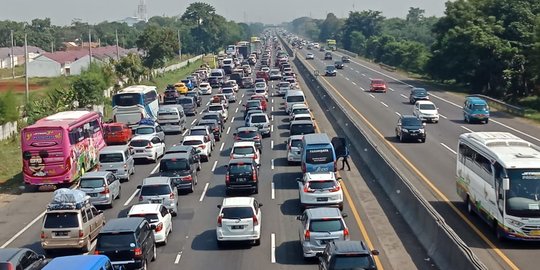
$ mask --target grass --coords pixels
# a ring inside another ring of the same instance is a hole
[[[142,81],[141,84],[146,85],[154,85],[158,87],[158,91],[162,92],[168,84],[173,84],[184,78],[195,71],[199,66],[203,63],[201,59],[189,64],[189,65],[179,69],[162,74],[149,81]]]
[[[20,191],[19,188],[23,183],[22,175],[21,171],[22,163],[22,158],[20,146],[20,139],[18,135],[10,139],[0,141],[0,149],[3,149],[0,152],[0,160],[2,160],[2,166],[0,166],[0,193],[17,193]]]
[[[12,78],[12,69],[10,68],[1,68],[0,71],[0,79],[5,78]],[[20,66],[15,66],[15,76],[20,76],[24,75],[24,65],[18,65]]]
[[[540,122],[540,96],[536,95],[538,96],[532,96],[523,98],[518,101],[518,105],[523,107],[526,108],[525,111],[525,117]]]

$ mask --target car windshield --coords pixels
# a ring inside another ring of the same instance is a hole
[[[192,99],[184,98],[180,98],[179,100],[178,98],[178,103],[181,104],[190,104],[194,103],[192,101]]]
[[[510,188],[506,193],[506,197],[507,201],[506,206],[506,210],[507,214],[520,217],[527,217],[536,218],[540,217],[540,169],[508,169],[507,173],[510,180]]]
[[[341,219],[334,219],[324,218],[326,219],[314,220],[311,221],[309,231],[314,232],[331,232],[340,231],[344,229],[344,225]]]
[[[266,84],[265,86],[265,83],[256,83],[255,86],[257,88],[265,88]]]
[[[415,118],[403,118],[402,123],[403,126],[421,126],[422,124],[422,123],[421,119]]]
[[[213,114],[209,115],[205,115],[200,119],[204,120],[208,120],[206,119],[213,120],[219,120],[219,115]]]
[[[247,139],[253,138],[257,136],[257,131],[241,131],[237,133],[238,138]]]
[[[264,115],[252,115],[251,118],[251,123],[266,123],[267,121],[266,116]]]
[[[413,90],[413,95],[419,96],[423,96],[427,95],[427,91],[422,89],[416,89],[418,90]]]
[[[231,88],[223,88],[222,91],[222,93],[227,94],[233,93],[235,91]]]
[[[145,214],[130,214],[129,217],[141,217],[146,219],[150,224],[155,223],[159,221],[159,218],[157,214],[149,213]]]
[[[190,165],[188,160],[181,158],[183,159],[162,159],[161,163],[160,164],[160,171],[181,171],[188,170],[190,169]]]
[[[78,217],[77,213],[72,212],[69,212],[65,213],[47,213],[44,223],[44,228],[50,228],[54,229],[61,228],[73,228],[78,227],[79,223],[78,221]]]
[[[133,106],[138,104],[142,104],[142,99],[141,94],[133,93],[125,93],[123,94],[116,94],[113,98],[113,103],[118,106]]]
[[[301,108],[299,109],[294,109],[292,110],[293,114],[309,114],[309,109],[305,108]]]
[[[304,102],[305,100],[304,101],[304,96],[300,95],[296,95],[298,96],[288,96],[286,101],[289,103],[294,102]]]
[[[326,70],[331,71],[335,70],[335,67],[333,66],[328,66],[327,65]]]
[[[201,88],[206,88],[210,85],[206,83],[202,83],[198,86]]]
[[[332,149],[330,148],[322,148],[320,149],[308,149],[306,152],[306,162],[310,164],[325,164],[331,162],[333,162],[333,156]]]
[[[214,112],[217,111],[222,111],[222,106],[220,105],[211,105],[213,106],[209,106],[208,111]]]
[[[281,88],[286,88],[290,87],[290,83],[288,82],[282,82],[278,84],[278,87]]]
[[[243,155],[247,155],[255,153],[253,147],[249,146],[237,146],[233,148],[233,154]]]
[[[308,184],[309,188],[312,189],[331,189],[337,186],[337,183],[333,180],[326,180],[324,181],[310,181]]]
[[[120,126],[105,126],[105,131],[110,132],[117,132],[122,131],[122,127]]]
[[[149,143],[149,141],[147,140],[133,140],[130,142],[130,146],[135,147],[144,147],[148,145]]]
[[[302,145],[302,140],[300,139],[293,139],[290,144],[292,148],[293,147],[300,148]]]
[[[161,116],[176,116],[179,114],[175,111],[158,111],[158,117]]]
[[[189,136],[190,135],[207,135],[207,131],[203,129],[191,129],[190,132]]]
[[[154,133],[154,128],[152,127],[139,127],[138,129],[137,127],[135,134],[139,135],[150,134]]]
[[[258,100],[249,100],[251,101],[247,101],[246,106],[247,107],[257,107],[261,105],[261,102]]]
[[[121,153],[103,153],[99,155],[99,162],[102,163],[110,163],[123,162],[123,154]]]
[[[360,269],[372,269],[373,263],[370,256],[361,254],[356,254],[354,255],[339,255],[335,256],[332,264],[331,269],[339,270]]]
[[[252,169],[250,164],[230,164],[228,169],[229,173],[234,174],[250,173]]]
[[[80,188],[98,188],[103,187],[105,186],[104,179],[102,178],[83,178],[85,177],[81,178],[79,185],[80,185]]]
[[[311,120],[311,117],[308,115],[299,115],[295,116],[294,120]]]
[[[311,124],[292,124],[290,130],[290,135],[299,135],[315,133],[314,126]]]
[[[204,143],[200,140],[186,140],[185,142],[184,140],[182,144],[185,145],[200,145]]]
[[[383,84],[385,83],[381,80],[374,80],[373,79],[372,84]]]
[[[140,192],[141,196],[153,196],[170,194],[171,192],[170,186],[168,185],[145,185],[141,187],[141,191]]]
[[[239,219],[252,218],[254,214],[252,208],[250,207],[227,207],[222,209],[222,217],[226,219]]]
[[[420,110],[435,110],[436,108],[434,104],[420,104]]]
[[[103,233],[99,234],[98,239],[96,245],[96,250],[118,250],[133,249],[135,245],[136,241],[134,234],[130,232],[126,232],[122,233]]]
[[[485,111],[487,110],[487,106],[482,104],[474,104],[473,106],[473,110]]]

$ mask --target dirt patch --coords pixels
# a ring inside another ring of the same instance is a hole
[[[24,82],[16,81],[0,81],[0,92],[6,92],[10,90],[11,90],[15,92],[24,92],[26,88],[25,89],[25,84]],[[30,91],[43,89],[43,86],[36,84],[29,84],[29,89]]]
[[[17,195],[7,194],[0,194],[0,208],[6,205],[12,201],[17,197]]]

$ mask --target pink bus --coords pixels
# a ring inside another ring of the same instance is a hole
[[[93,169],[98,164],[98,152],[106,145],[103,138],[101,116],[97,112],[89,111],[67,111],[57,113],[39,120],[34,124],[23,129],[21,133],[21,147],[23,159],[23,166],[22,171],[25,184],[33,186],[68,184],[76,180],[86,172]]]

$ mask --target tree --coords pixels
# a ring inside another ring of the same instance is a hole
[[[20,118],[19,117],[18,103],[16,98],[13,92],[12,91],[8,91],[8,92],[1,96],[0,97],[0,124],[3,124],[9,122],[15,121]]]
[[[151,69],[163,67],[167,61],[175,56],[178,50],[177,32],[169,28],[163,28],[156,25],[149,25],[137,39],[137,47],[144,52],[143,65]]]
[[[369,11],[354,12],[350,12],[348,17],[345,21],[343,28],[343,45],[345,49],[350,49],[352,45],[351,39],[351,33],[354,31],[358,31],[362,33],[366,38],[369,38],[380,33],[381,28],[381,24],[385,18],[380,14],[383,14],[379,11],[367,10]]]
[[[365,36],[360,32],[358,31],[353,31],[350,38],[351,42],[351,51],[362,55],[365,54],[366,40]]]
[[[107,72],[103,67],[96,64],[91,64],[88,69],[82,72],[80,76],[75,79],[72,85],[72,89],[74,90],[76,100],[78,101],[79,107],[84,108],[93,105],[103,104],[103,91],[110,87],[111,83],[111,79],[109,74]]]
[[[114,69],[116,73],[117,78],[120,79],[127,78],[129,84],[133,84],[137,83],[141,80],[142,76],[146,74],[146,70],[142,63],[142,61],[138,54],[133,53],[129,53],[129,54],[123,57],[117,62],[114,65]]]
[[[335,39],[335,36],[342,24],[340,20],[332,13],[328,13],[326,19],[321,23],[320,28],[319,40],[324,41],[328,39]]]

